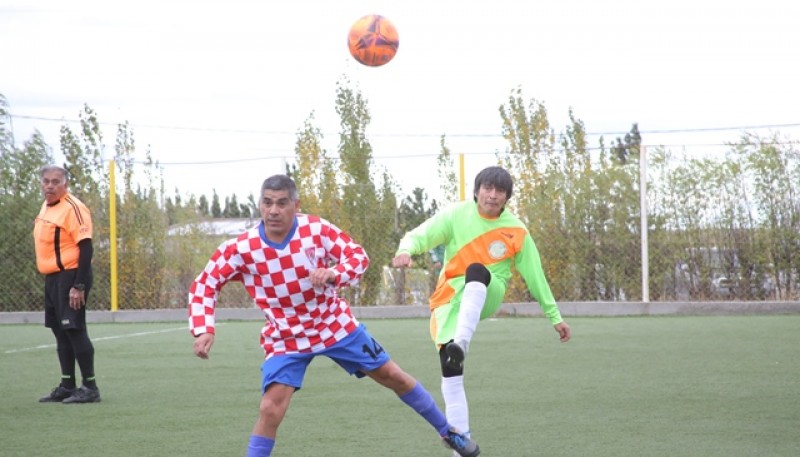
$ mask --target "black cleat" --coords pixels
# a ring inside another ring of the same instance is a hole
[[[69,389],[59,385],[49,394],[40,398],[38,402],[61,402],[65,399],[71,396],[75,393],[77,389]]]
[[[454,450],[456,453],[462,457],[477,457],[480,453],[480,447],[466,435],[458,432],[455,429],[451,429],[442,439],[447,447]]]
[[[73,395],[63,400],[63,403],[67,404],[80,403],[93,403],[101,401],[99,389],[93,389],[83,386],[78,389],[74,391]]]

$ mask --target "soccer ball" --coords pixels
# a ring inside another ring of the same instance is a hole
[[[350,29],[348,37],[348,46],[350,54],[361,64],[372,67],[382,66],[392,60],[396,54],[399,46],[399,36],[396,28],[389,20],[380,15],[366,15],[357,20]]]

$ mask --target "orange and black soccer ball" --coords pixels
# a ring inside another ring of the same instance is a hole
[[[399,45],[399,37],[396,27],[386,18],[380,15],[366,15],[357,20],[350,29],[348,37],[348,46],[350,54],[361,64],[372,67],[382,66],[391,61],[397,53]]]

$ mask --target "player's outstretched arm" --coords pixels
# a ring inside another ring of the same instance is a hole
[[[194,343],[193,348],[194,354],[198,357],[202,359],[208,359],[211,348],[214,342],[215,336],[213,333],[205,333],[196,337]]]

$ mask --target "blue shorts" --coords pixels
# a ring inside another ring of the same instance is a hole
[[[354,332],[332,346],[321,351],[312,353],[287,354],[275,355],[264,361],[261,368],[262,374],[262,393],[273,383],[278,383],[291,386],[298,390],[301,388],[306,370],[311,361],[317,356],[322,355],[330,358],[350,374],[359,378],[364,377],[366,373],[379,368],[390,360],[390,356],[376,340],[370,335],[362,323]]]

